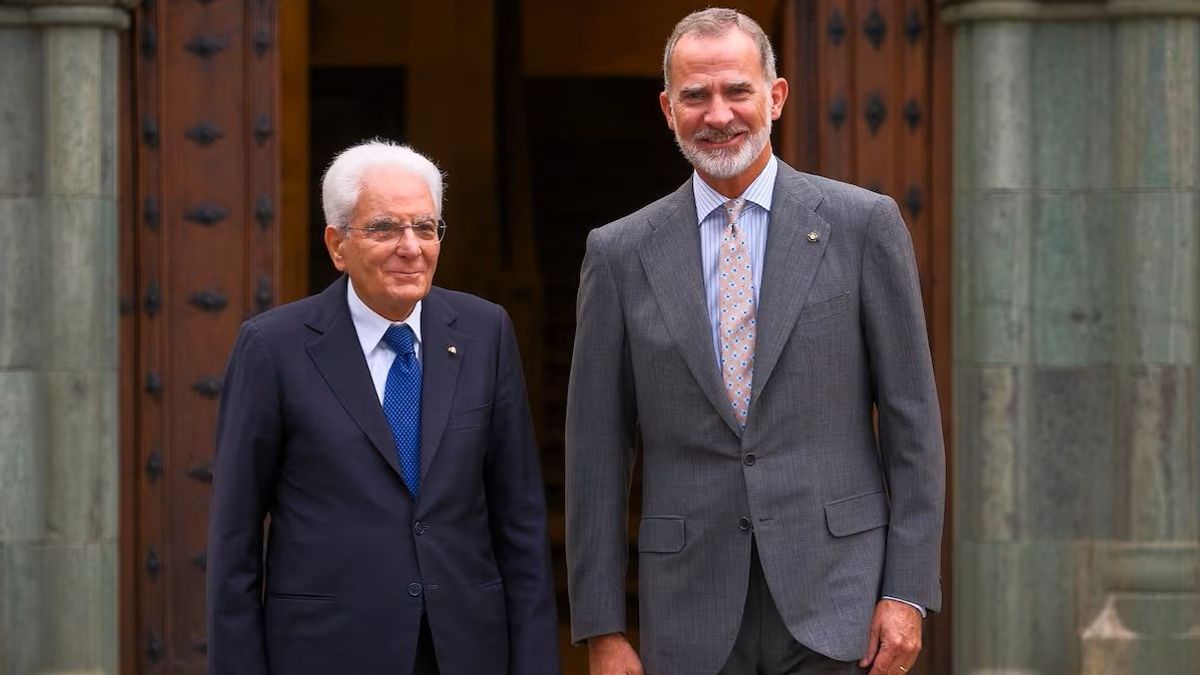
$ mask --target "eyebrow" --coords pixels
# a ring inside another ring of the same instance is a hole
[[[391,225],[396,225],[401,223],[402,221],[396,218],[389,216],[378,216],[368,220],[368,226],[373,227],[386,224]],[[435,216],[429,213],[423,213],[412,217],[409,222],[412,224],[438,220]]]
[[[394,218],[380,216],[382,217],[376,217],[369,220],[367,225],[370,227],[377,227],[381,225],[391,225],[397,222]]]

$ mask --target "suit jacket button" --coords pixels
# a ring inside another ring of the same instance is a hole
[[[738,525],[739,529],[743,531],[747,531],[751,529],[751,522],[748,518],[743,517],[739,521]]]
[[[422,584],[413,582],[409,584],[408,589],[408,594],[412,597],[419,597],[422,593]]]
[[[419,536],[423,535],[427,528],[427,526],[420,521],[417,521],[414,526],[415,534]]]
[[[750,466],[754,465],[756,461],[756,456],[752,453],[748,453],[744,455],[743,461],[746,466]]]

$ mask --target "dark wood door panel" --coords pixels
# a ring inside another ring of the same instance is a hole
[[[127,420],[123,442],[127,508],[122,552],[131,578],[121,600],[134,604],[122,627],[136,638],[124,641],[123,670],[141,673],[204,673],[206,653],[204,588],[206,531],[217,408],[225,359],[242,320],[273,305],[278,279],[278,216],[279,155],[275,133],[279,79],[275,1],[247,0],[216,3],[146,2],[136,11],[128,55],[132,85],[127,103],[129,136],[126,243],[123,247],[122,278],[129,311],[125,318],[122,405]]]

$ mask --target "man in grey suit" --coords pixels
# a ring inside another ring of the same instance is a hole
[[[692,14],[678,24],[665,49],[662,111],[695,174],[674,193],[589,235],[582,271],[567,418],[567,548],[573,639],[587,642],[592,675],[656,675],[860,673],[900,675],[910,670],[920,649],[922,615],[940,606],[939,554],[944,498],[944,463],[939,414],[911,239],[892,199],[857,187],[797,172],[773,156],[769,131],[787,99],[788,83],[776,77],[772,46],[757,23],[733,10],[711,9]],[[628,491],[639,430],[643,449],[643,504],[638,532],[641,657],[624,637]]]

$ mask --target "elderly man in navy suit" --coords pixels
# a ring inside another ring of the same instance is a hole
[[[476,297],[432,286],[446,224],[440,219],[443,183],[435,164],[407,147],[374,140],[343,151],[325,173],[322,196],[326,219],[325,241],[333,263],[345,275],[321,293],[257,316],[242,326],[227,369],[220,414],[209,538],[208,617],[210,674],[354,675],[552,675],[558,672],[555,605],[546,531],[545,501],[519,354],[510,320],[503,308]]]

